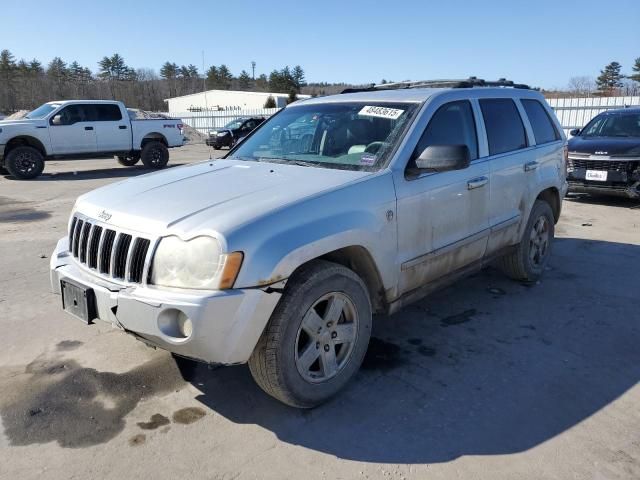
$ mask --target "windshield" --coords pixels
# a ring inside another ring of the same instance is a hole
[[[243,120],[233,120],[225,125],[224,128],[231,129],[236,129],[240,128],[243,122]]]
[[[581,136],[586,137],[600,136],[603,137],[640,137],[640,114],[606,114],[598,116],[587,125],[581,133]]]
[[[59,104],[44,104],[27,114],[24,118],[33,119],[41,119],[45,117],[54,110],[59,107]]]
[[[296,164],[329,168],[372,171],[381,168],[399,140],[402,132],[418,107],[417,103],[394,103],[350,102],[301,105],[285,109],[267,121],[250,137],[242,143],[237,148],[228,158],[232,159]]]

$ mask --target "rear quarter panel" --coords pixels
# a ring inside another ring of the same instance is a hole
[[[139,120],[131,120],[133,139],[133,148],[137,150],[141,149],[142,141],[148,136],[160,135],[164,138],[168,147],[178,147],[183,145],[183,136],[178,126],[182,121],[175,119],[141,119]]]

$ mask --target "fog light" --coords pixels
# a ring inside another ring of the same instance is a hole
[[[178,318],[178,328],[183,337],[186,338],[190,337],[193,332],[193,325],[191,320],[181,311]]]
[[[158,327],[163,334],[174,339],[182,340],[190,337],[193,332],[193,323],[184,312],[176,309],[169,309],[162,311],[158,317]]]

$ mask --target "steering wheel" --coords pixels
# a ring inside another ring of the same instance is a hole
[[[387,142],[379,141],[375,141],[371,143],[370,143],[366,146],[365,151],[367,153],[375,154],[379,151],[384,147],[388,146],[390,144]]]

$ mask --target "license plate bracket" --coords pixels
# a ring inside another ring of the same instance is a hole
[[[62,305],[64,310],[87,324],[92,324],[94,319],[97,318],[95,296],[93,289],[68,280],[61,280]]]
[[[607,181],[608,172],[605,170],[586,170],[585,180],[589,180],[594,181],[599,181],[603,182]]]

